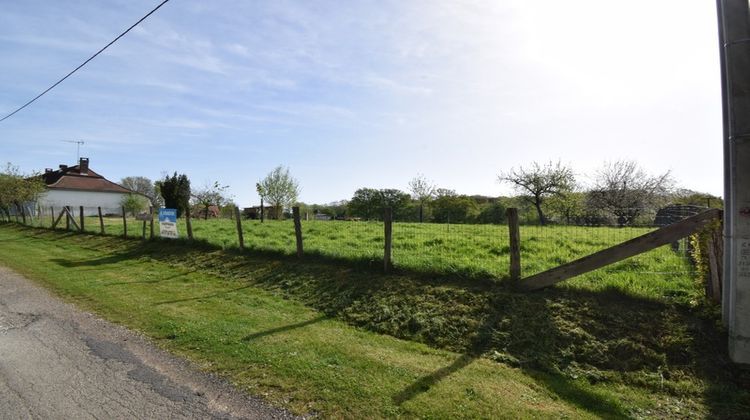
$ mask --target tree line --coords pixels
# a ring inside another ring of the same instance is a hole
[[[316,212],[322,212],[337,218],[381,219],[384,207],[392,207],[395,220],[420,222],[453,223],[505,223],[505,208],[518,207],[522,218],[526,223],[545,225],[550,223],[629,226],[641,222],[651,224],[656,211],[669,203],[721,208],[723,204],[721,198],[675,187],[676,183],[669,171],[659,174],[649,174],[634,161],[620,160],[605,163],[593,175],[589,185],[580,182],[572,168],[559,162],[540,163],[536,162],[500,173],[497,178],[498,182],[511,185],[516,194],[512,196],[489,197],[459,194],[452,190],[438,187],[420,173],[409,182],[409,193],[396,189],[359,188],[351,199],[324,206],[309,206]]]
[[[308,204],[299,202],[300,184],[284,166],[278,166],[254,185],[261,200],[259,217],[280,219],[289,216],[292,206],[300,206],[303,214],[333,219],[381,220],[386,207],[391,207],[395,221],[454,223],[505,223],[506,207],[517,207],[524,223],[603,224],[633,225],[643,218],[653,217],[654,212],[669,203],[677,203],[711,207],[722,207],[721,198],[688,190],[677,189],[671,173],[649,174],[634,161],[621,160],[603,164],[592,176],[588,185],[584,185],[570,166],[557,162],[537,163],[513,168],[498,175],[497,181],[512,186],[516,195],[495,197],[460,194],[453,190],[439,187],[423,175],[418,174],[408,182],[408,192],[393,188],[378,189],[365,187],[357,189],[351,198],[327,204]],[[124,197],[121,204],[127,212],[135,214],[150,207],[157,208],[163,206],[177,209],[179,218],[189,211],[194,216],[206,218],[218,216],[233,217],[237,207],[227,191],[228,187],[215,181],[193,189],[187,175],[176,172],[154,182],[143,176],[124,177],[119,184],[135,192]],[[9,217],[13,208],[32,201],[45,189],[40,174],[24,175],[14,165],[8,164],[0,174],[0,210]]]

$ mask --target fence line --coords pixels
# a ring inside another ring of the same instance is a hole
[[[299,208],[294,208],[292,220],[242,221],[237,208],[231,220],[219,219],[197,220],[184,215],[184,224],[178,224],[179,237],[205,240],[222,247],[275,252],[301,257],[309,254],[341,259],[361,261],[372,266],[382,264],[383,270],[404,269],[472,277],[521,279],[561,265],[657,229],[652,215],[642,218],[641,223],[630,221],[630,225],[617,227],[603,224],[602,219],[588,219],[589,224],[533,226],[519,224],[517,209],[507,209],[507,225],[475,224],[450,224],[394,222],[385,210],[382,221],[323,221],[300,214]],[[104,234],[125,237],[155,238],[160,236],[154,225],[153,208],[141,218],[128,214],[123,209],[77,206],[65,207],[28,208],[13,215],[3,214],[3,220],[10,221],[17,217],[18,222],[37,227],[73,230],[95,234]],[[625,273],[654,276],[677,276],[695,275],[691,246],[687,240],[673,242],[671,247],[629,259],[604,269],[609,274]],[[136,223],[140,221],[142,225],[139,233]],[[668,214],[662,217],[682,217]]]

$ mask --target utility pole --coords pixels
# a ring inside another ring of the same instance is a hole
[[[725,257],[722,300],[723,320],[728,329],[730,358],[737,363],[750,364],[750,18],[748,0],[717,0],[722,78],[722,89],[724,125],[725,202],[724,221]]]

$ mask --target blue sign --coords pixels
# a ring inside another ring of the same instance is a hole
[[[166,238],[178,238],[178,232],[176,223],[177,221],[177,210],[175,209],[159,208],[160,236]]]
[[[177,219],[177,210],[175,209],[160,208],[159,211],[159,221],[161,222],[165,222],[165,221],[169,222],[176,223]]]

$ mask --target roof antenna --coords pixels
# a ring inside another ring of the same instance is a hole
[[[77,157],[76,161],[77,163],[80,159],[80,146],[84,144],[84,141],[80,140],[63,140],[63,142],[74,143],[78,144],[77,145]]]

